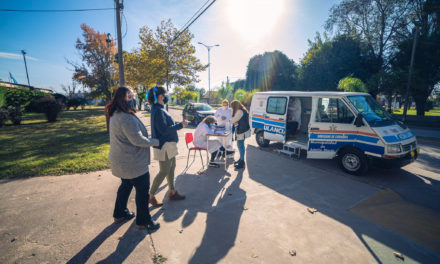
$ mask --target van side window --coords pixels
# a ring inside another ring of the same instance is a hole
[[[266,112],[269,114],[271,114],[284,115],[286,110],[287,98],[285,97],[269,97],[268,99]]]
[[[333,98],[319,98],[318,103],[315,119],[316,122],[339,123],[346,123],[348,124],[353,122],[354,118],[353,114],[341,99]]]

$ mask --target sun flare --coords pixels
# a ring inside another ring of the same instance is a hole
[[[282,17],[285,9],[285,0],[228,0],[226,7],[226,14],[229,25],[234,29],[241,38],[250,44],[256,44],[256,42],[262,41],[264,37],[268,36],[276,29],[275,27]]]

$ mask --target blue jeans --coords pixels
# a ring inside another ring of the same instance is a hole
[[[239,151],[240,157],[239,159],[243,161],[244,161],[245,150],[244,141],[246,140],[242,139],[244,140],[237,140],[237,146]]]

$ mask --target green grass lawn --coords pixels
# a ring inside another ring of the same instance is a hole
[[[436,107],[435,108],[427,112],[425,112],[425,116],[440,116],[440,108]],[[393,114],[402,115],[403,115],[403,108],[398,109],[394,110]],[[410,115],[417,115],[417,113],[415,109],[408,109],[407,114]]]
[[[25,113],[22,124],[18,126],[7,125],[0,128],[0,179],[9,178],[46,175],[58,175],[99,170],[109,168],[108,154],[109,150],[109,140],[105,122],[104,107],[88,107],[84,110],[73,110],[61,112],[56,123],[47,123],[44,114]]]

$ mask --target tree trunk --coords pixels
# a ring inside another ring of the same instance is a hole
[[[415,99],[417,114],[417,116],[424,116],[425,114],[425,108],[427,97],[421,96],[419,96],[414,98]]]

